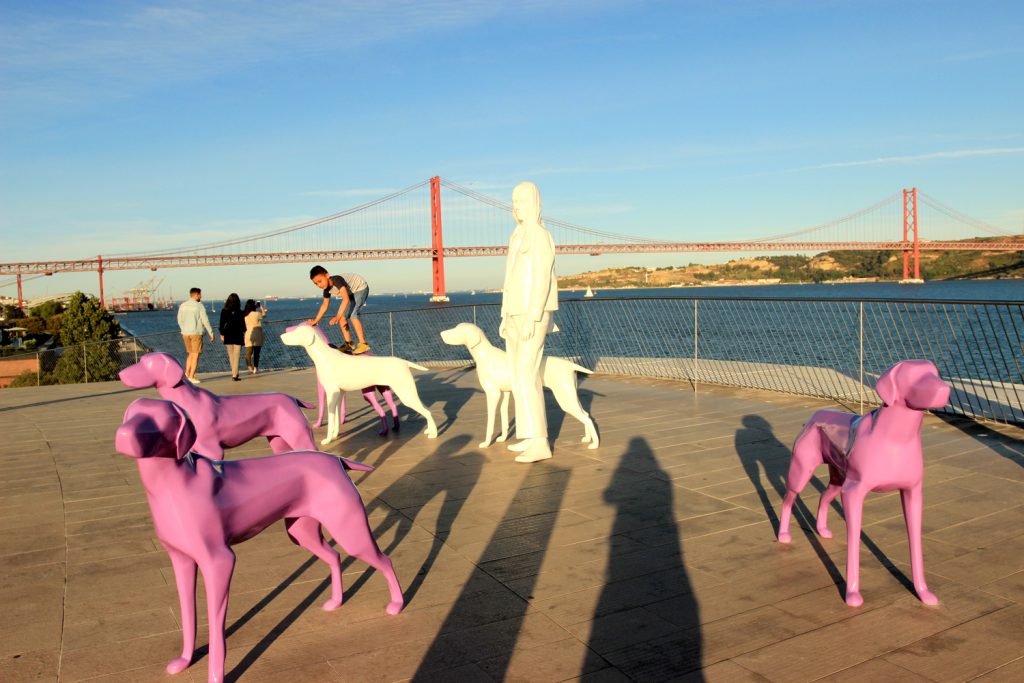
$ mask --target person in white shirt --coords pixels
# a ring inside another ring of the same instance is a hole
[[[203,347],[203,334],[204,328],[212,343],[214,336],[205,308],[201,303],[201,288],[192,287],[190,291],[190,298],[182,302],[178,309],[177,320],[183,339],[186,352],[185,377],[197,385],[199,381],[195,376],[198,364],[199,357]]]

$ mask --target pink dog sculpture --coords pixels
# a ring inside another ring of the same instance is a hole
[[[386,402],[392,414],[392,424],[390,428],[396,432],[400,430],[400,425],[397,408],[391,389],[385,385],[375,385],[362,388],[362,396],[371,406],[378,415],[381,421],[381,425],[378,436],[386,436],[389,432],[389,427],[384,410],[376,398],[376,393],[379,391]],[[312,426],[319,429],[323,424],[327,402],[325,389],[318,379],[317,385],[318,393],[318,416]],[[346,394],[342,393],[338,409],[339,427],[344,424],[346,416]],[[322,340],[333,348],[338,348],[331,344],[323,331],[317,326],[311,326]],[[286,327],[286,332],[292,331],[298,326]],[[372,352],[368,351],[362,355],[372,355]]]
[[[821,410],[812,415],[795,441],[787,482],[787,489],[780,516],[779,542],[790,543],[789,528],[793,503],[818,466],[827,462],[831,481],[819,500],[816,528],[822,537],[832,538],[827,523],[828,506],[841,492],[848,539],[846,603],[855,607],[863,604],[859,582],[859,557],[863,503],[868,492],[900,490],[909,541],[913,584],[920,599],[929,606],[938,604],[938,598],[928,590],[924,573],[921,535],[923,466],[921,427],[925,410],[941,408],[949,402],[950,388],[939,376],[936,367],[928,360],[910,360],[901,362],[884,372],[876,381],[876,390],[884,405],[868,414],[860,416],[833,410]]]
[[[223,458],[224,449],[239,446],[258,436],[266,436],[273,453],[280,453],[297,450],[317,450],[307,419],[301,408],[312,408],[312,405],[283,393],[266,393],[220,396],[194,385],[186,379],[180,363],[170,354],[155,352],[145,354],[138,362],[120,371],[119,376],[124,385],[134,388],[156,387],[162,398],[175,402],[185,410],[193,422],[197,435],[194,451],[211,458]]]
[[[235,556],[230,546],[247,540],[282,518],[289,538],[330,565],[332,594],[322,609],[334,610],[343,603],[342,575],[338,553],[322,539],[321,524],[344,550],[381,572],[389,584],[391,598],[385,612],[397,615],[405,601],[390,559],[381,553],[371,533],[362,501],[345,470],[373,471],[372,467],[321,452],[303,451],[237,461],[215,461],[189,452],[197,434],[192,423],[178,405],[165,400],[142,398],[130,404],[114,440],[118,452],[136,458],[158,537],[168,553],[173,566],[182,615],[183,647],[181,656],[168,662],[167,671],[175,675],[189,666],[194,652],[196,629],[195,591],[197,566],[202,573],[208,606],[209,640],[208,682],[223,682],[225,650],[224,626]]]

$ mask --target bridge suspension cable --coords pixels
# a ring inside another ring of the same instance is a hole
[[[278,237],[321,225],[365,210],[382,204],[424,187],[430,182],[426,180],[396,191],[360,205],[323,217],[282,228],[274,229],[257,234],[235,239],[188,246],[152,252],[135,252],[115,253],[110,256],[165,256],[217,249],[251,243],[263,239]]]
[[[923,203],[956,221],[997,236],[1013,236],[1015,233],[998,227],[971,217],[948,206],[919,190],[918,195]]]

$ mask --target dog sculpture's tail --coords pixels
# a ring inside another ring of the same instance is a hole
[[[594,371],[579,365],[570,361],[570,364],[576,372],[587,374],[593,374]]]
[[[417,370],[424,371],[429,371],[428,368],[422,366],[417,364],[410,361],[405,361],[409,367]]]

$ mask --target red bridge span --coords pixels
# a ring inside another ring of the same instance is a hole
[[[511,205],[437,176],[367,203],[322,218],[235,239],[157,251],[102,255],[86,258],[0,264],[0,274],[16,277],[19,305],[23,302],[22,279],[74,272],[98,272],[102,302],[104,271],[331,261],[431,259],[434,297],[445,297],[444,258],[503,256],[512,223]],[[748,252],[817,252],[835,250],[894,250],[903,252],[904,278],[920,278],[920,251],[977,250],[1019,251],[1023,245],[1010,232],[967,216],[915,189],[905,189],[855,213],[811,227],[752,240],[736,241],[665,241],[602,231],[548,217],[544,220],[554,238],[558,254],[595,255],[621,253]],[[928,225],[929,240],[922,235],[924,225]],[[976,238],[985,238],[983,248]]]

